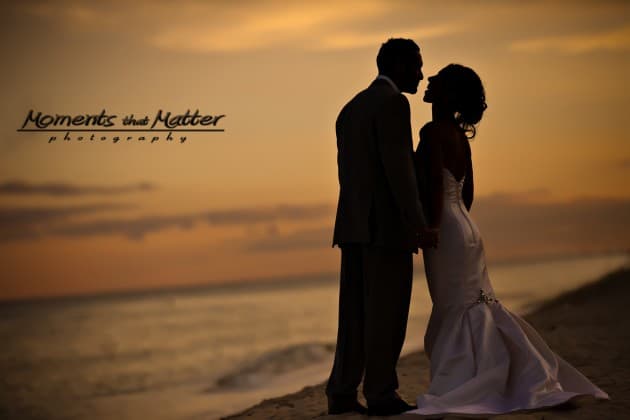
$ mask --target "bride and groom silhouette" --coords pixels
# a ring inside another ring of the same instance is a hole
[[[552,351],[529,324],[502,306],[495,296],[487,272],[482,238],[469,213],[473,200],[473,170],[469,141],[486,108],[484,87],[477,74],[469,68],[455,64],[449,65],[430,78],[423,100],[432,105],[432,120],[421,129],[419,147],[413,152],[409,102],[402,92],[415,94],[422,79],[422,59],[418,45],[407,39],[390,39],[381,46],[377,57],[378,77],[343,107],[336,122],[340,190],[333,241],[341,250],[339,321],[335,358],[326,389],[329,414],[356,412],[371,415],[390,415],[404,413],[427,415],[455,414],[488,415],[560,405],[581,394],[607,400],[609,396]],[[424,395],[417,396],[417,405],[409,405],[399,397],[396,365],[405,339],[412,284],[412,258],[420,247],[423,251],[425,272],[433,306],[424,339],[425,351],[430,360],[430,386]],[[362,379],[367,408],[357,401],[357,389]]]

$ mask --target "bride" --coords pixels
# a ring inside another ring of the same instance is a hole
[[[467,415],[495,414],[560,405],[579,395],[589,395],[606,400],[609,396],[552,351],[529,324],[502,306],[490,283],[486,266],[483,242],[476,225],[469,214],[473,199],[473,171],[469,141],[475,134],[475,124],[479,122],[486,107],[484,89],[480,79],[472,69],[456,64],[450,64],[429,80],[423,101],[432,104],[432,121],[425,125],[420,132],[421,139],[415,157],[420,193],[431,227],[439,229],[439,246],[424,249],[424,266],[433,307],[424,340],[425,351],[430,360],[430,385],[427,393],[417,398],[417,408],[407,413],[425,415],[452,414]]]

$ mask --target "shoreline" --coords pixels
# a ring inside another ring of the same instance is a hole
[[[565,293],[542,304],[524,317],[541,335],[553,350],[611,396],[611,401],[594,401],[590,398],[579,399],[572,410],[548,409],[537,411],[506,414],[492,417],[499,419],[556,419],[630,418],[630,329],[625,328],[626,308],[626,297],[630,295],[630,267],[626,266],[610,273],[580,288]],[[245,410],[221,418],[227,420],[260,418],[299,419],[319,418],[332,420],[337,418],[352,419],[365,419],[369,417],[356,414],[346,414],[342,416],[326,416],[325,382],[315,385],[306,387],[296,393],[265,400]],[[427,389],[429,380],[429,363],[423,351],[415,351],[400,358],[397,368],[400,386],[398,391],[402,398],[409,402],[414,402],[416,396]],[[422,416],[403,415],[388,417],[411,420]],[[448,416],[444,419],[453,419],[462,417]],[[366,403],[359,394],[359,401]]]

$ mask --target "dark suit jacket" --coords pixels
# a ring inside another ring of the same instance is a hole
[[[369,87],[358,94],[342,108],[336,122],[338,174],[340,189],[332,246],[354,243],[368,244],[409,250],[418,253],[416,234],[426,224],[419,198],[413,162],[413,150],[409,102],[403,94],[396,92],[386,80],[377,79]]]

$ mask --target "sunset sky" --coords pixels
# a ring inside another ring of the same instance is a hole
[[[342,106],[377,76],[375,58],[380,44],[390,37],[414,38],[422,50],[425,79],[453,61],[474,68],[484,81],[489,107],[472,143],[476,193],[473,216],[478,221],[491,262],[630,249],[630,82],[630,2],[624,1],[288,1],[35,1],[5,2],[0,6],[3,98],[0,125],[0,300],[221,282],[338,271],[339,251],[330,247],[338,189],[334,121]],[[197,110],[204,115],[226,115],[216,126],[225,132],[186,133],[186,142],[111,141],[115,133],[105,133],[109,141],[60,141],[48,142],[51,133],[18,132],[30,110],[52,115],[116,114],[118,123],[126,115],[153,118],[159,109],[176,114]],[[419,130],[430,118],[430,108],[420,100],[427,83],[423,79],[417,95],[409,95],[415,148]]]

